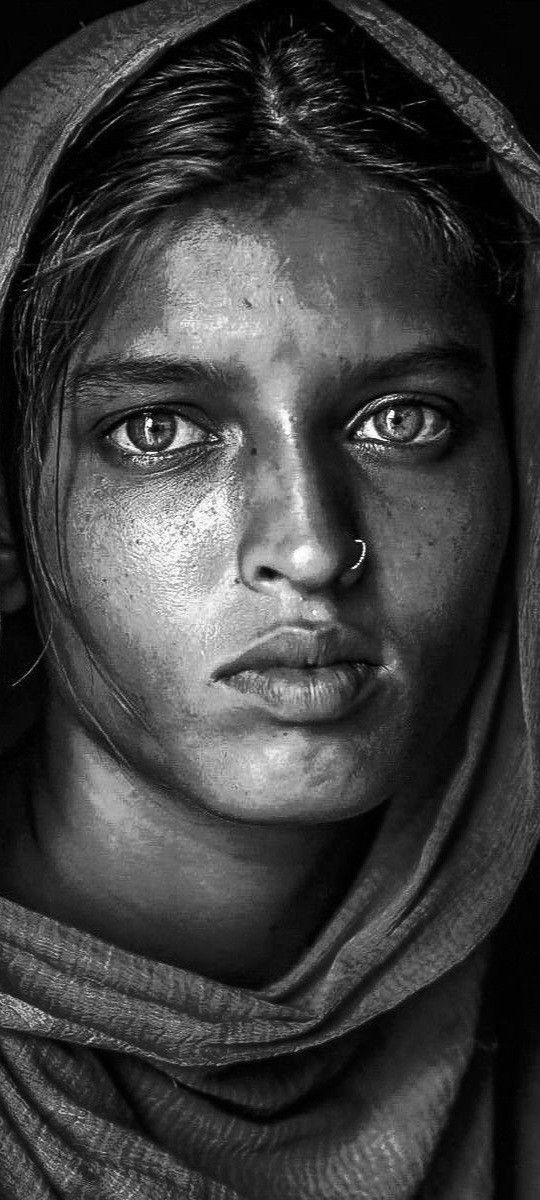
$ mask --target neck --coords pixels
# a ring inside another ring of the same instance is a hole
[[[92,741],[83,728],[53,711],[35,760],[27,820],[10,851],[10,897],[123,948],[231,984],[260,986],[278,977],[294,963],[342,898],[374,827],[373,817],[330,825],[256,824],[214,816],[189,797],[169,794],[132,774]]]

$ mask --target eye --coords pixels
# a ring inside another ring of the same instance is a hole
[[[425,445],[442,439],[452,431],[453,422],[449,415],[432,405],[395,399],[374,411],[355,423],[350,432],[352,442],[373,441],[395,446],[416,445]]]
[[[121,422],[106,434],[106,439],[124,454],[132,457],[164,455],[213,440],[212,436],[207,431],[185,417],[170,410],[153,410],[135,413]]]

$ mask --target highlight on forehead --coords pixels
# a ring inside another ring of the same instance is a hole
[[[176,210],[164,212],[114,259],[110,275],[101,279],[99,305],[85,335],[85,345],[91,345],[99,329],[133,319],[133,340],[149,341],[152,322],[148,290],[150,278],[156,323],[161,324],[173,302],[183,310],[183,326],[177,330],[181,344],[211,330],[222,331],[226,320],[233,339],[240,320],[243,326],[249,309],[251,334],[257,322],[274,324],[277,303],[283,306],[291,289],[305,312],[327,324],[336,308],[335,277],[339,275],[342,304],[355,308],[372,301],[370,280],[375,275],[381,279],[380,302],[391,319],[411,320],[411,306],[423,309],[422,320],[429,319],[429,305],[454,313],[463,311],[464,293],[474,288],[473,269],[462,240],[459,244],[460,258],[429,225],[413,201],[409,206],[406,195],[350,166],[338,165],[337,170],[295,171],[282,178],[223,186],[180,201]],[[139,296],[145,299],[143,326]]]

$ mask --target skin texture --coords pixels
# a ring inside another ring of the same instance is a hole
[[[243,189],[224,189],[195,204],[187,201],[149,233],[119,270],[70,369],[61,436],[60,508],[63,567],[73,606],[73,621],[55,616],[55,639],[66,671],[91,718],[84,718],[50,658],[51,699],[32,784],[32,829],[18,830],[11,848],[13,896],[120,944],[228,980],[257,983],[285,969],[327,916],[360,857],[366,814],[411,787],[427,786],[435,764],[450,751],[456,722],[477,670],[508,530],[511,503],[508,461],[498,406],[490,325],[477,300],[417,234],[403,198],[338,169]],[[360,633],[376,682],[354,714],[323,724],[288,721],[212,679],[217,670],[270,628],[299,622],[344,624]],[[180,436],[198,447],[160,458],[125,456],[127,418],[150,408],[178,412]],[[440,439],[408,446],[383,438],[372,412],[406,401],[417,406]],[[53,570],[58,570],[54,524],[55,429],[43,476],[42,535]],[[127,715],[88,659],[81,634],[144,721]],[[154,360],[212,364],[212,379],[192,369],[164,382]],[[441,353],[458,344],[485,362],[481,370]],[[365,565],[353,582],[348,575],[360,535],[368,546]],[[111,361],[146,365],[146,382],[112,370]],[[430,350],[414,366],[392,365],[394,356]]]

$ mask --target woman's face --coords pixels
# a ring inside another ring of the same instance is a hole
[[[511,490],[498,402],[489,322],[478,303],[416,235],[403,199],[344,170],[216,192],[199,203],[186,202],[151,231],[106,294],[83,346],[70,363],[61,438],[60,510],[64,563],[76,620],[59,619],[57,641],[75,690],[138,776],[224,816],[259,821],[332,821],[368,810],[426,771],[465,699],[476,671],[508,529]],[[44,471],[41,531],[50,562],[55,565],[54,493],[56,465],[54,429]],[[80,633],[144,720],[144,727],[126,713],[90,663]],[[82,720],[67,691],[62,699],[66,721]],[[360,550],[354,539],[364,538],[368,552],[360,570],[350,572]]]

